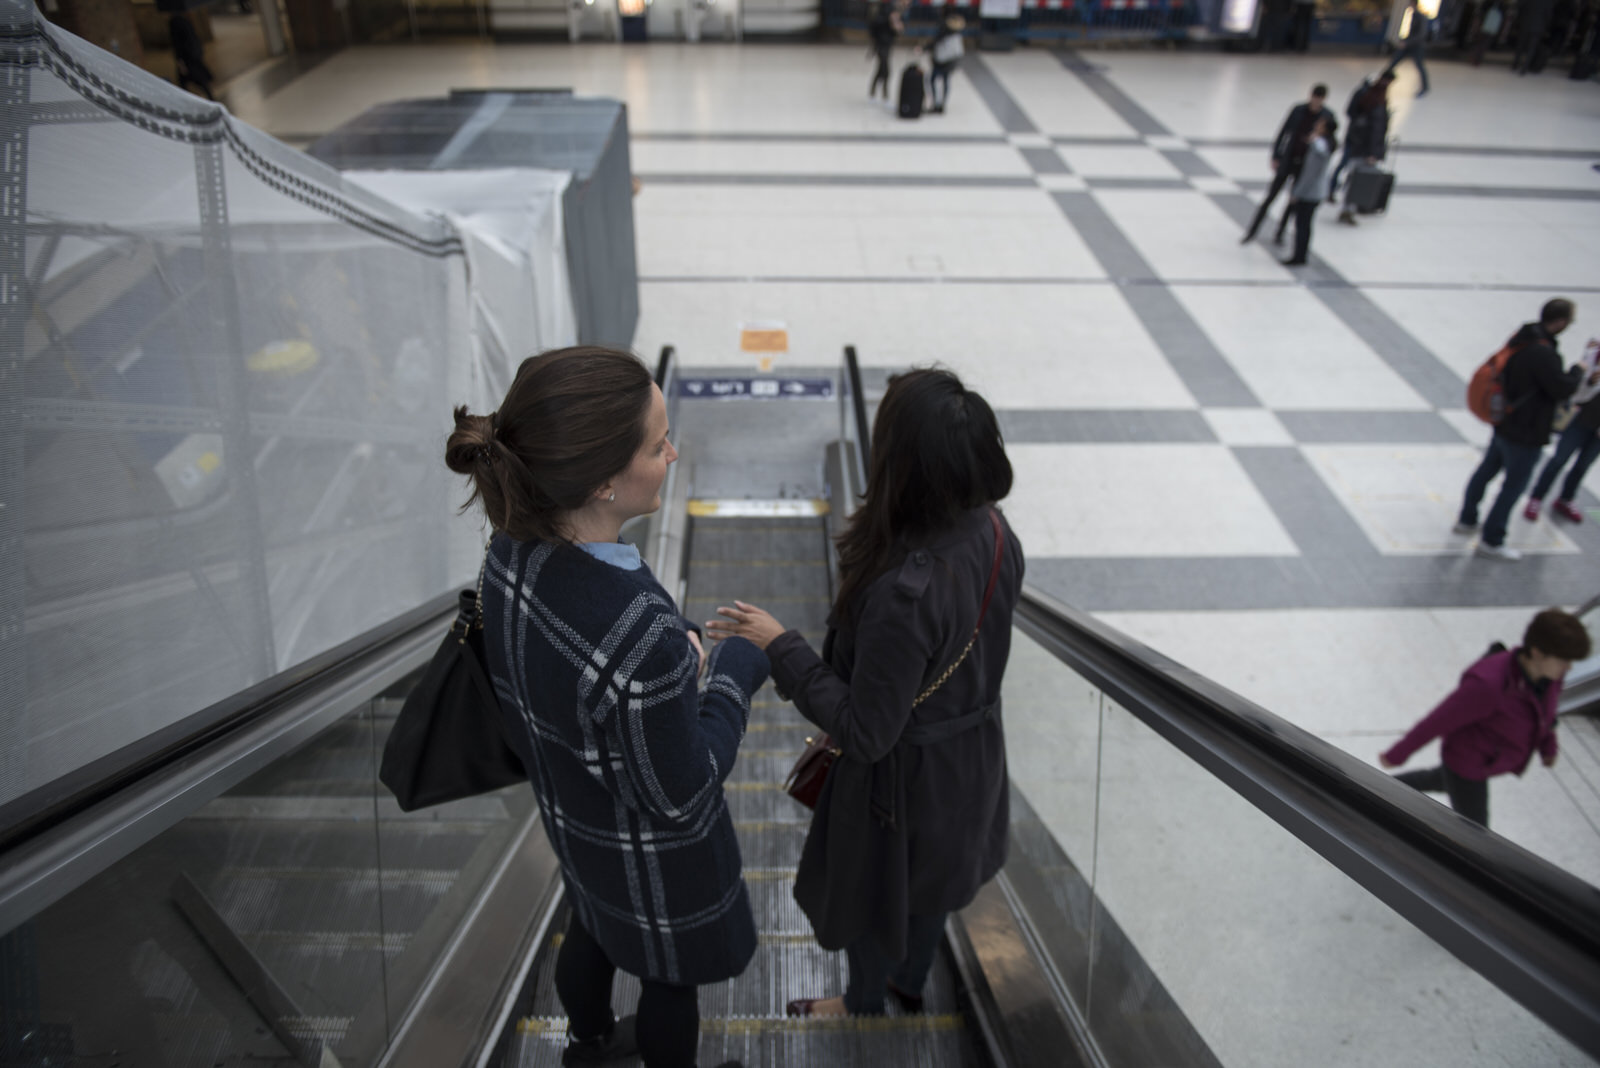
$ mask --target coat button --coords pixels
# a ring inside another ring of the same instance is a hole
[[[919,566],[924,566],[928,564],[929,560],[928,554],[924,551],[919,550],[913,553],[912,559],[915,564]]]

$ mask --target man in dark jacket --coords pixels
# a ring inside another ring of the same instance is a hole
[[[1575,320],[1575,307],[1571,301],[1558,298],[1544,304],[1539,322],[1525,324],[1508,343],[1513,349],[1503,371],[1503,395],[1508,403],[1505,415],[1496,426],[1484,458],[1468,482],[1455,533],[1468,535],[1478,529],[1478,506],[1491,480],[1504,468],[1505,480],[1484,524],[1477,550],[1478,554],[1510,561],[1521,559],[1521,552],[1503,544],[1512,508],[1528,485],[1544,445],[1548,442],[1557,405],[1577,391],[1585,372],[1578,365],[1564,371],[1555,338]]]
[[[1308,100],[1292,107],[1274,140],[1270,162],[1275,176],[1241,242],[1246,245],[1253,239],[1276,197],[1286,184],[1292,188],[1300,173],[1311,131],[1318,118],[1325,115],[1330,125],[1330,133],[1337,128],[1337,121],[1331,113],[1326,112],[1325,105],[1328,90],[1323,84],[1313,86]],[[1290,214],[1286,212],[1277,229],[1273,242],[1281,246]]]
[[[883,0],[874,9],[869,25],[873,53],[877,64],[872,82],[869,87],[869,98],[875,94],[881,83],[883,100],[889,99],[891,53],[895,39],[905,29],[898,0],[893,4]]]
[[[1488,778],[1505,773],[1523,774],[1535,750],[1547,768],[1557,759],[1556,714],[1562,682],[1573,661],[1587,659],[1593,646],[1589,635],[1578,617],[1550,608],[1537,614],[1527,627],[1521,647],[1484,656],[1463,674],[1459,687],[1378,759],[1385,769],[1403,765],[1413,753],[1436,738],[1442,738],[1440,767],[1400,774],[1397,779],[1422,791],[1447,793],[1454,810],[1485,827],[1488,823]]]

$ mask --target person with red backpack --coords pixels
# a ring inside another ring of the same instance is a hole
[[[1464,535],[1478,532],[1478,507],[1490,483],[1503,469],[1506,474],[1498,495],[1485,520],[1476,552],[1481,555],[1509,561],[1520,560],[1521,552],[1504,544],[1510,513],[1530,481],[1544,445],[1548,442],[1557,405],[1576,392],[1584,376],[1581,366],[1564,371],[1555,338],[1575,320],[1575,306],[1570,300],[1555,298],[1543,305],[1539,321],[1523,325],[1505,346],[1509,352],[1497,382],[1503,401],[1490,443],[1481,462],[1467,483],[1463,504],[1453,532]]]
[[[1554,608],[1538,613],[1527,626],[1521,647],[1507,651],[1498,643],[1463,674],[1459,687],[1378,759],[1383,768],[1397,768],[1433,739],[1442,737],[1440,766],[1399,774],[1397,780],[1425,792],[1446,793],[1455,812],[1488,827],[1488,779],[1507,772],[1523,775],[1535,750],[1547,768],[1557,760],[1556,715],[1563,680],[1574,661],[1586,659],[1592,650],[1591,638],[1579,617]]]

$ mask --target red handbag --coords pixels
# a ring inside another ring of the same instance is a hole
[[[807,807],[814,810],[831,767],[842,753],[827,734],[806,738],[807,746],[791,770],[784,783],[785,792]],[[975,643],[994,591],[1002,559],[1003,535],[998,516],[991,509],[990,516],[995,536],[995,556],[977,623],[970,639],[955,662],[912,701],[912,708],[917,707],[941,687],[964,661]]]

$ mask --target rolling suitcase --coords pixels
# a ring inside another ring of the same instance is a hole
[[[1349,205],[1358,214],[1372,214],[1385,211],[1394,185],[1394,174],[1377,167],[1362,167],[1354,171],[1350,178]]]
[[[903,71],[898,90],[898,116],[903,119],[918,119],[922,113],[925,93],[924,75],[919,64],[911,63]]]

